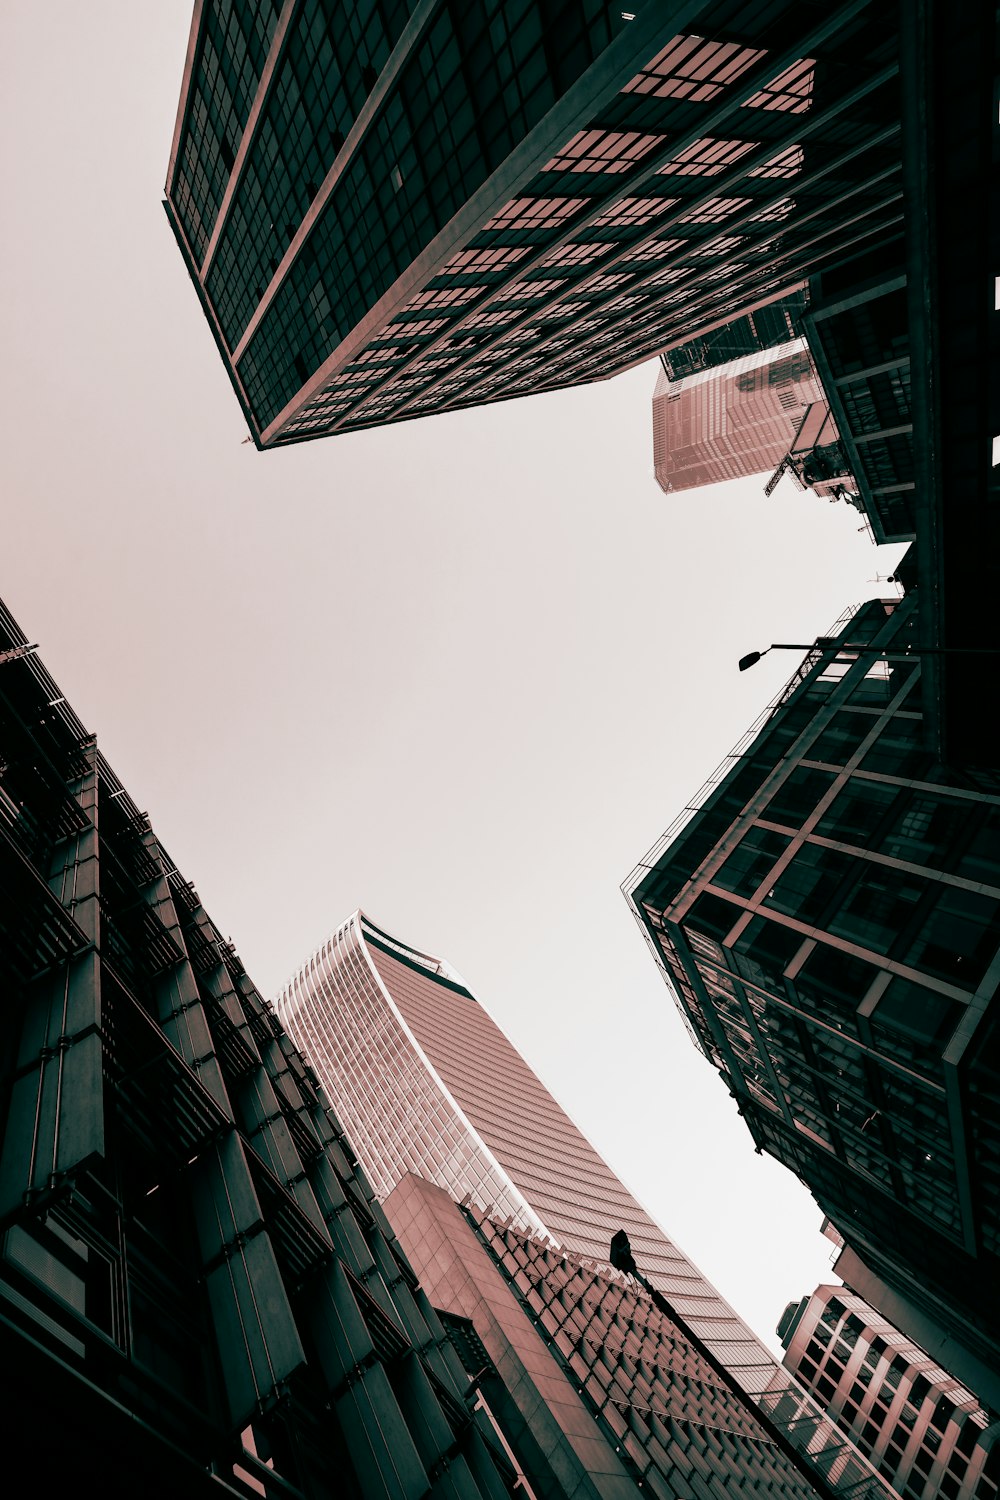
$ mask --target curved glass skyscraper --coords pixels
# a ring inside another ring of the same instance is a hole
[[[612,1234],[625,1228],[640,1268],[749,1392],[757,1394],[789,1382],[765,1348],[629,1192],[525,1062],[463,981],[445,962],[410,948],[378,929],[359,910],[302,967],[276,1002],[280,1018],[311,1060],[379,1196],[384,1198],[408,1171],[430,1179],[460,1199],[468,1193],[482,1208],[492,1207],[528,1229],[543,1230],[563,1246],[607,1264]]]

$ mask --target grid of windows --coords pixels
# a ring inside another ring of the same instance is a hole
[[[484,231],[515,230],[535,230],[556,228],[572,219],[586,204],[587,200],[579,198],[542,198],[523,197],[514,199],[484,225]]]
[[[679,201],[675,198],[663,196],[659,197],[625,197],[618,200],[594,220],[594,227],[615,226],[637,226],[651,223]]]
[[[728,42],[710,41],[698,36],[675,36],[625,87],[625,93],[650,94],[660,98],[681,98],[700,103],[712,100],[767,54],[763,51]]]
[[[754,148],[756,143],[751,141],[723,140],[706,137],[693,143],[679,152],[668,162],[658,169],[660,175],[711,176],[720,174]]]
[[[846,1288],[821,1286],[801,1309],[788,1342],[785,1366],[816,1391],[839,1426],[851,1435],[904,1497],[927,1492],[946,1496],[951,1500],[973,1500],[980,1475],[994,1462],[993,1414],[981,1407],[975,1396],[867,1303]]]
[[[631,81],[539,154],[543,170],[509,184],[505,198],[458,238],[456,216],[596,61],[612,39],[630,35],[621,11],[602,0],[565,0],[555,48],[546,8],[536,0],[441,0],[424,25],[399,42],[409,7],[400,0],[366,0],[339,26],[342,0],[305,0],[292,14],[205,279],[205,293],[216,311],[256,428],[269,443],[283,440],[275,419],[316,422],[315,401],[294,410],[304,388],[383,297],[388,320],[431,307],[473,311],[486,290],[501,294],[515,273],[520,286],[545,283],[535,269],[553,265],[588,273],[598,256],[588,241],[603,242],[602,260],[684,253],[684,241],[653,247],[656,219],[685,205],[654,193],[660,171],[688,203],[686,223],[711,225],[729,218],[724,199],[698,204],[698,182],[724,173],[736,183],[731,212],[752,215],[746,243],[716,241],[706,270],[697,239],[690,250],[691,298],[651,294],[641,321],[620,304],[608,311],[619,327],[579,328],[560,358],[537,360],[534,379],[541,388],[596,377],[680,337],[717,311],[718,296],[755,298],[801,276],[806,241],[810,266],[836,247],[841,201],[856,221],[881,209],[885,161],[865,139],[882,128],[893,107],[889,87],[872,89],[829,125],[825,136],[852,149],[844,196],[830,207],[806,176],[799,144],[787,138],[797,113],[810,106],[813,54],[766,80],[768,51],[788,52],[789,38],[806,20],[789,0],[781,0],[743,43],[698,35],[663,37]],[[186,127],[179,143],[224,190],[233,151]],[[860,79],[857,44],[846,24],[827,36],[829,77]],[[408,415],[420,384],[408,379],[378,403],[382,415]],[[881,57],[892,36],[888,18],[865,17],[866,56]],[[437,235],[443,250],[419,285],[403,278]],[[774,201],[773,186],[796,174],[803,179],[801,202]],[[483,393],[472,379],[438,391],[445,407],[461,386],[463,403]],[[797,208],[811,216],[800,247],[787,230]],[[752,141],[745,140],[744,94],[756,108]],[[460,350],[470,360],[482,353],[486,340],[467,338]],[[638,177],[635,195],[615,201],[615,185]],[[336,423],[346,428],[373,411],[372,402]],[[177,217],[180,176],[167,189]],[[552,300],[561,287],[518,296]],[[551,240],[574,234],[565,252]],[[470,295],[436,298],[450,287]],[[365,131],[351,133],[363,110]],[[778,246],[771,225],[787,231]],[[505,242],[483,245],[483,233]],[[187,119],[194,119],[194,82]],[[587,214],[589,228],[571,227]],[[499,370],[492,391],[504,389]]]
[[[546,164],[544,171],[563,171],[587,173],[623,173],[633,170],[640,160],[662,141],[660,136],[641,132],[590,129],[580,131],[569,140],[559,153]]]
[[[811,106],[815,76],[815,60],[806,58],[795,62],[769,82],[763,89],[747,100],[747,107],[798,114],[805,113]]]
[[[896,605],[872,602],[843,627],[842,640],[878,638],[889,658],[832,670],[818,661],[743,757],[782,772],[754,799],[753,819],[733,848],[690,880],[683,861],[672,878],[670,848],[636,872],[633,898],[647,917],[672,979],[684,971],[683,1004],[700,1036],[720,1025],[726,1044],[716,1054],[759,1139],[809,1183],[826,1212],[897,1269],[903,1285],[930,1285],[975,1326],[976,1286],[986,1296],[997,1240],[985,1192],[971,1207],[962,1194],[962,1180],[997,1182],[996,1129],[986,1122],[998,1094],[995,1066],[985,1060],[996,1044],[996,1004],[984,986],[1000,955],[1000,795],[976,790],[932,763],[920,740],[919,663],[897,657],[916,627],[913,596]],[[947,1087],[961,1087],[974,1126],[971,1140],[954,1126]],[[747,801],[739,794],[708,837],[707,854]],[[964,1248],[970,1233],[984,1245],[977,1257]]]

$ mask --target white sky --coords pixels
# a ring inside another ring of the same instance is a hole
[[[778,652],[741,677],[737,657],[772,640],[812,640],[850,604],[876,593],[902,548],[872,549],[855,512],[782,486],[765,500],[761,478],[665,498],[651,477],[651,364],[613,382],[260,455],[242,442],[247,430],[160,205],[191,11],[189,0],[8,3],[0,74],[5,228],[4,513],[0,592],[161,837],[267,995],[357,906],[402,940],[449,959],[641,1200],[769,1344],[783,1305],[829,1277],[830,1252],[814,1202],[785,1169],[758,1155],[717,1074],[692,1048],[618,886],[796,665]]]

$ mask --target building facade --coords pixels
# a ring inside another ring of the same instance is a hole
[[[654,474],[661,489],[668,493],[774,471],[797,446],[800,433],[807,424],[816,427],[817,439],[811,446],[836,444],[837,431],[805,340],[798,338],[674,380],[661,368],[653,394]]]
[[[784,1363],[824,1406],[831,1417],[871,1459],[904,1500],[995,1500],[1000,1482],[1000,1417],[867,1303],[842,1286],[826,1285],[787,1309],[778,1330],[786,1351]]]
[[[510,1043],[469,988],[445,962],[402,944],[357,911],[308,961],[276,999],[276,1011],[315,1068],[384,1202],[408,1173],[419,1176],[485,1212],[498,1213],[520,1232],[539,1234],[601,1265],[609,1266],[612,1240],[621,1229],[627,1233],[639,1268],[720,1367],[762,1407],[787,1402],[800,1419],[790,1439],[807,1447],[821,1415],[709,1282],[626,1189]],[[833,1433],[844,1467],[855,1460]]]
[[[877,243],[901,218],[897,17],[883,6],[785,0],[760,8],[729,0],[683,5],[640,2],[629,12],[607,0],[483,0],[456,6],[451,0],[261,1],[238,11],[223,0],[197,0],[166,183],[167,213],[253,436],[262,448],[605,378],[790,292],[856,242]]]
[[[5,1012],[0,1048],[0,1359],[6,1372],[4,1406],[6,1460],[31,1493],[259,1500],[414,1500],[427,1496],[504,1500],[517,1478],[501,1446],[465,1403],[466,1375],[310,1072],[241,964],[9,614],[0,604],[0,964]]]
[[[955,1349],[954,1370],[963,1347],[977,1368],[1000,1370],[1000,1083],[996,991],[1000,960],[1000,796],[938,762],[924,742],[918,646],[916,597],[869,602],[843,621],[828,646],[810,653],[788,687],[709,783],[697,811],[684,814],[629,877],[624,890],[701,1052],[717,1067],[757,1143],[799,1174],[842,1234],[849,1252],[898,1302],[895,1320],[908,1328],[898,1308],[908,1304]]]
[[[690,375],[728,363],[741,357],[792,342],[801,335],[800,321],[807,299],[807,288],[803,286],[786,295],[661,352],[660,363],[668,379],[676,382]]]
[[[663,1301],[658,1301],[635,1277],[564,1250],[470,1204],[461,1209],[438,1186],[409,1175],[390,1194],[386,1207],[424,1287],[448,1328],[469,1324],[467,1369],[509,1442],[534,1494],[545,1494],[555,1471],[575,1494],[621,1500],[640,1491],[667,1500],[723,1498],[736,1492],[800,1500],[851,1494],[858,1500],[887,1500],[883,1487],[861,1458],[850,1459],[828,1420],[813,1427],[813,1447],[826,1458],[814,1467],[788,1442],[788,1429],[802,1409],[782,1398],[765,1414]]]

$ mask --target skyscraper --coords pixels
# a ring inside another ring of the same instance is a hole
[[[312,1061],[382,1200],[408,1171],[427,1177],[460,1199],[469,1193],[484,1208],[496,1209],[527,1230],[543,1229],[569,1247],[606,1263],[613,1234],[625,1228],[640,1267],[670,1299],[749,1390],[762,1391],[774,1376],[775,1361],[714,1289],[634,1199],[525,1062],[468,987],[442,961],[402,944],[356,911],[293,978],[275,1002],[279,1016]]]
[[[839,1446],[835,1431],[812,1448],[822,1416],[716,1291],[625,1188],[509,1042],[469,988],[445,962],[402,944],[357,911],[321,946],[279,995],[275,1008],[316,1069],[383,1201],[409,1173],[428,1179],[459,1199],[469,1197],[483,1211],[499,1212],[521,1231],[543,1231],[562,1246],[608,1266],[613,1236],[625,1229],[639,1268],[713,1358],[764,1410],[789,1412],[789,1439],[811,1455]],[[842,1447],[841,1468],[854,1462],[853,1449]]]
[[[809,1297],[789,1305],[777,1329],[786,1350],[784,1364],[803,1382],[906,1500],[995,1500],[1000,1482],[1000,1418],[885,1317],[842,1286],[823,1285]]]
[[[669,493],[775,470],[791,453],[808,425],[816,436],[802,439],[811,448],[836,444],[837,431],[805,340],[799,338],[672,380],[664,367],[659,373],[653,397],[654,472],[661,489]]]
[[[265,447],[606,377],[787,293],[854,243],[877,241],[898,223],[900,195],[897,23],[891,8],[845,0],[827,6],[784,0],[762,8],[726,0],[680,5],[639,0],[631,12],[607,0],[477,0],[349,4],[336,0],[232,8],[223,0],[196,5],[166,185],[167,213],[256,443]]]
[[[161,1500],[402,1500],[403,1496],[502,1500],[516,1480],[503,1451],[462,1400],[469,1383],[314,1079],[226,941],[14,621],[0,603],[0,981],[5,1004],[0,1049],[0,1362],[4,1371],[4,1452],[12,1487],[39,1495],[78,1494]]]
[[[997,978],[1000,967],[1000,797],[994,784],[943,767],[925,743],[916,595],[898,601],[871,601],[844,618],[830,642],[808,654],[789,686],[709,783],[703,804],[679,818],[626,881],[625,892],[700,1048],[721,1074],[756,1142],[799,1174],[843,1236],[852,1268],[843,1277],[877,1306],[893,1298],[892,1320],[936,1354],[935,1338],[952,1351],[947,1364],[963,1379],[962,1349],[978,1369],[1000,1370],[1000,1091]]]

